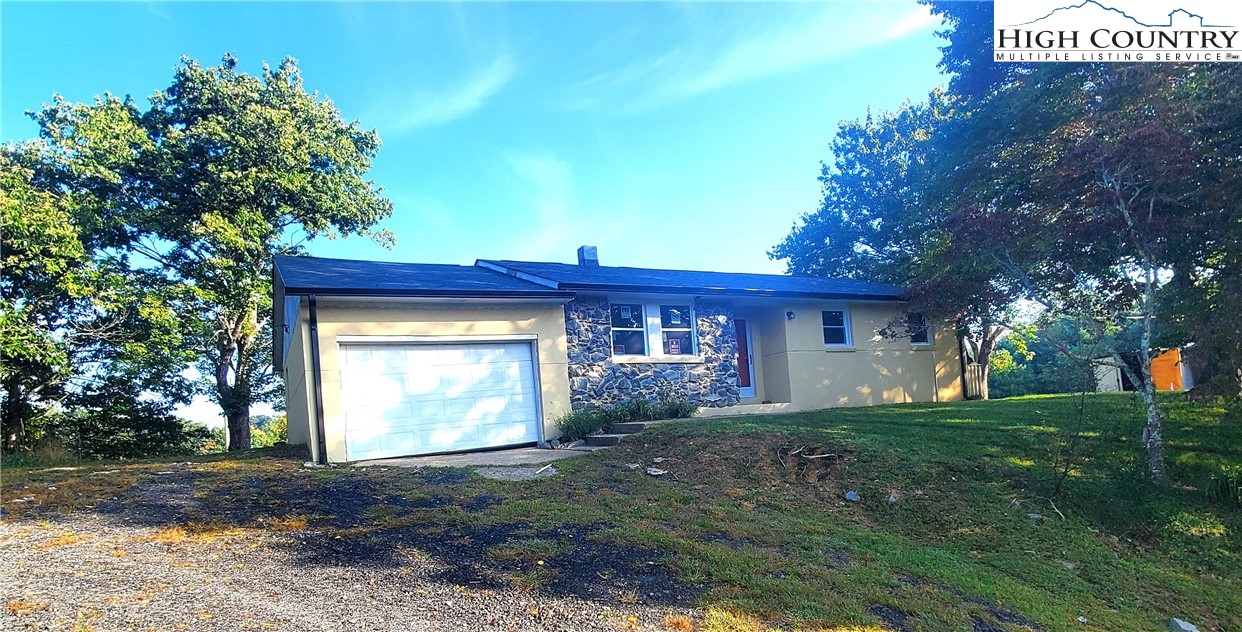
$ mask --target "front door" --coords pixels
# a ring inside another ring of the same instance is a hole
[[[752,342],[748,322],[744,319],[734,319],[738,345],[738,381],[741,398],[752,398],[756,396],[753,376],[754,372],[753,358],[751,354]]]

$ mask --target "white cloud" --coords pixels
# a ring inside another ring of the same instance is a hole
[[[475,71],[462,82],[438,91],[419,89],[383,96],[372,108],[371,116],[363,120],[374,120],[381,134],[403,133],[448,122],[465,117],[482,107],[511,81],[516,71],[516,65],[508,55],[502,55],[493,60],[490,64]]]
[[[557,247],[564,247],[569,238],[569,211],[574,194],[572,168],[569,162],[558,158],[551,151],[523,154],[512,154],[507,157],[510,166],[515,173],[530,184],[532,188],[531,204],[535,221],[534,235],[529,239],[522,240],[522,245],[515,258],[540,260],[548,258],[548,253],[556,251]]]
[[[512,171],[527,183],[530,193],[529,202],[526,206],[531,227],[526,233],[509,241],[515,247],[503,257],[523,260],[554,261],[572,261],[576,248],[584,244],[597,245],[605,254],[616,245],[618,252],[634,246],[630,239],[638,223],[636,202],[627,195],[605,201],[602,206],[595,203],[589,208],[578,192],[572,164],[549,150],[510,154],[505,157]]]
[[[842,57],[933,27],[937,21],[926,6],[918,6],[902,12],[895,6],[893,11],[858,11],[857,7],[840,3],[830,3],[807,9],[801,6],[782,14],[780,22],[756,20],[746,21],[740,29],[702,28],[674,49],[592,77],[575,85],[566,101],[571,108],[586,108],[602,103],[620,103],[625,110],[646,110],[666,103]]]

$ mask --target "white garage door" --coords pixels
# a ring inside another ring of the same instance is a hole
[[[537,388],[530,344],[524,343],[493,342],[462,344],[346,344],[341,346],[343,403],[345,407],[347,456],[350,461],[501,446],[538,441],[539,435]]]

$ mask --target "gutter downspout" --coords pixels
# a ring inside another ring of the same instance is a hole
[[[313,385],[315,393],[315,403],[317,436],[318,456],[316,463],[326,466],[327,462],[323,399],[322,392],[322,383],[316,295],[310,293],[308,297],[309,309],[309,323],[312,363]]]

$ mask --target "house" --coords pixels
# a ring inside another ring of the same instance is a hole
[[[876,332],[905,315],[901,288],[855,280],[602,266],[593,247],[582,247],[576,264],[479,259],[474,266],[393,263],[302,257],[276,257],[274,268],[274,367],[285,377],[289,443],[308,445],[317,462],[342,462],[406,455],[528,444],[557,435],[554,419],[572,409],[672,394],[693,401],[706,416],[896,403],[958,400],[962,395],[961,354],[955,333],[946,328],[916,327],[908,338],[879,337]]]
[[[1183,348],[1160,349],[1151,360],[1151,378],[1156,390],[1182,392],[1190,390],[1194,385],[1193,376],[1189,367],[1185,362]],[[1097,383],[1097,392],[1128,392],[1136,390],[1128,375],[1108,359],[1101,359],[1094,366]],[[1137,353],[1122,354],[1122,358],[1136,374],[1141,365]]]

